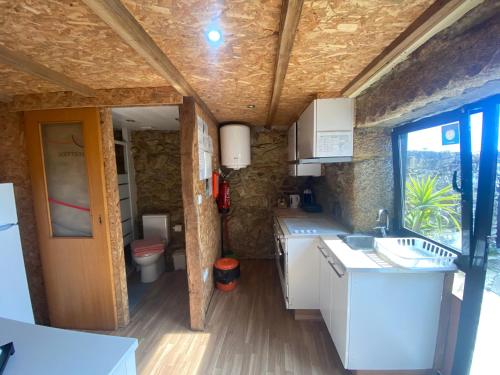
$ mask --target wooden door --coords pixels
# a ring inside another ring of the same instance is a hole
[[[105,190],[99,114],[96,108],[57,110],[25,112],[25,127],[40,251],[51,325],[65,328],[110,330],[116,328],[117,321]]]

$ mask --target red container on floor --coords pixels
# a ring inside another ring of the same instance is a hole
[[[235,259],[231,258],[220,258],[215,262],[214,267],[214,277],[216,285],[219,290],[227,292],[235,289],[238,280],[240,276],[240,268],[239,261]]]

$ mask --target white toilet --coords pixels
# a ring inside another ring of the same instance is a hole
[[[169,242],[170,238],[169,232],[170,222],[168,214],[158,214],[154,215],[142,215],[144,240],[137,240],[132,242],[132,257],[135,263],[140,266],[141,282],[148,283],[155,281],[165,270],[165,260],[164,255],[165,249]]]

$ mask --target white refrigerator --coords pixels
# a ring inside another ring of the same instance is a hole
[[[13,185],[12,183],[1,183],[0,186],[0,317],[21,321],[29,323],[34,323],[33,312],[28,287],[19,231]]]

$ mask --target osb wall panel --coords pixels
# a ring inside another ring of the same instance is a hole
[[[194,102],[193,98],[186,97],[183,104],[180,108],[181,136],[181,165],[182,185],[185,225],[187,266],[190,306],[190,314],[191,328],[195,330],[203,330],[205,326],[205,315],[214,287],[212,273],[213,263],[220,254],[220,221],[217,208],[214,199],[206,196],[204,183],[198,179],[198,151],[196,125],[196,115],[202,116],[209,125],[209,133],[213,140],[214,145],[218,145],[218,129]],[[212,161],[214,169],[219,166],[218,154],[214,153]],[[202,196],[202,203],[198,205],[197,198],[198,194]],[[208,278],[202,277],[205,272]]]
[[[391,0],[359,1],[335,0],[310,0],[304,2],[303,8],[293,48],[276,119],[276,125],[288,125],[296,118],[316,93],[327,93],[331,96],[335,96],[377,56],[426,9],[435,1],[430,0],[395,1]]]
[[[10,96],[19,94],[21,95],[31,93],[38,93],[54,91],[59,91],[61,88],[44,80],[34,77],[23,72],[18,71],[6,65],[0,64],[0,80],[1,84],[0,89],[0,93]]]
[[[254,128],[252,132],[251,154],[252,160],[248,167],[238,170],[232,170],[229,175],[229,180],[231,192],[231,210],[227,220],[228,227],[224,239],[224,248],[233,251],[238,257],[251,259],[272,257],[274,253],[273,226],[273,211],[276,207],[278,198],[283,191],[300,192],[299,185],[304,182],[305,178],[288,177],[287,146],[287,132],[268,131],[261,128]]]
[[[202,257],[202,272],[208,272],[208,277],[203,284],[204,290],[203,311],[206,312],[210,301],[214,286],[213,275],[212,271],[215,260],[220,256],[221,244],[221,239],[220,218],[214,197],[206,197],[205,192],[205,182],[196,179],[195,189],[196,195],[203,195],[203,202],[198,208],[200,231],[200,246]],[[212,168],[216,170],[220,166],[217,148],[219,141],[218,125],[211,121],[208,115],[207,116],[197,104],[196,106],[196,114],[204,119],[208,126],[209,134],[212,138],[215,150],[212,156]],[[195,179],[198,175],[198,154],[195,152]]]
[[[39,251],[32,197],[32,191],[24,133],[21,113],[8,113],[5,106],[0,106],[0,132],[1,136],[0,145],[0,182],[12,182],[14,186],[21,239],[30,295],[36,323],[41,324],[48,324],[48,312]]]
[[[241,120],[261,125],[265,123],[272,87],[281,8],[281,0],[254,1],[240,0],[223,2],[214,0],[148,1],[138,1],[126,0],[124,3],[202,98],[220,122],[231,120]],[[218,25],[223,33],[224,42],[218,47],[210,46],[204,36],[212,23]],[[247,104],[255,104],[256,108],[252,110],[247,108]]]
[[[107,206],[109,226],[112,260],[113,276],[115,291],[116,306],[118,322],[118,326],[124,326],[128,324],[129,320],[128,297],[125,267],[124,251],[122,233],[121,218],[118,187],[118,181],[116,165],[113,130],[112,119],[112,114],[110,109],[102,109],[100,112],[101,132],[103,153]]]
[[[182,103],[182,96],[174,89],[170,86],[161,86],[163,87],[140,88],[130,88],[106,89],[96,90],[96,97],[84,97],[73,92],[63,91],[48,93],[20,95],[14,97],[8,108],[9,111],[20,111],[64,108],[87,107],[126,106],[149,105],[169,105]]]
[[[358,126],[393,126],[417,118],[452,109],[487,96],[500,93],[500,1],[489,0],[478,6],[457,22],[437,35],[409,56],[407,60],[396,67],[376,84],[357,99],[357,107],[356,121]]]
[[[144,214],[169,213],[172,226],[178,224],[184,225],[184,214],[182,198],[181,164],[180,147],[180,131],[162,131],[152,130],[150,131],[135,131],[131,133],[131,148],[133,157],[137,190],[137,213],[139,222]],[[172,248],[184,246],[184,232],[171,232]]]
[[[158,75],[101,20],[79,1],[62,1],[24,0],[18,1],[0,0],[0,39],[5,47],[24,53],[32,58],[37,62],[66,75],[75,80],[94,88],[136,87],[161,86],[165,84],[165,80]]]

